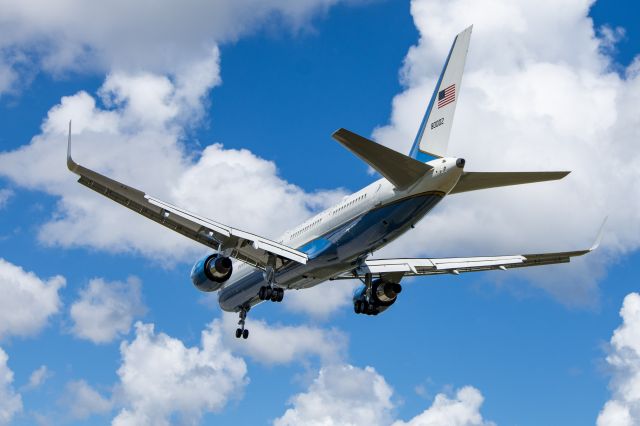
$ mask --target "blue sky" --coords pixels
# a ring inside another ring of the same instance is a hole
[[[180,13],[164,2],[149,14],[115,1],[113,10],[91,11],[77,5],[60,17],[36,1],[0,7],[6,15],[0,30],[0,244],[0,424],[203,424],[392,424],[572,424],[640,422],[640,400],[627,390],[639,382],[640,316],[638,288],[640,225],[637,215],[640,161],[635,148],[640,125],[634,112],[640,99],[639,27],[631,3],[567,1],[563,10],[537,2],[335,1],[309,0],[292,5],[267,0],[260,9],[242,2],[220,2],[212,9],[188,1]],[[253,335],[246,343],[232,339],[235,317],[222,315],[215,299],[198,292],[189,281],[189,269],[204,250],[109,203],[74,182],[64,167],[65,124],[72,117],[77,160],[224,223],[272,236],[375,179],[366,166],[329,137],[336,128],[345,127],[403,151],[408,149],[453,36],[469,24],[475,24],[450,152],[467,158],[467,170],[528,170],[566,168],[574,172],[562,182],[457,196],[445,200],[413,233],[379,254],[411,256],[484,255],[584,248],[590,244],[604,215],[610,216],[601,250],[575,263],[512,273],[486,273],[407,280],[401,297],[391,309],[377,317],[355,316],[350,305],[351,284],[331,283],[252,310],[248,323]]]

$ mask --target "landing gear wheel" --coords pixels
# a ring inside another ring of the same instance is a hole
[[[360,314],[362,311],[362,302],[359,300],[358,300],[354,302],[354,311],[356,314]]]
[[[250,308],[251,307],[245,306],[240,310],[239,315],[240,320],[239,318],[238,324],[239,328],[237,328],[235,334],[236,338],[240,338],[241,337],[245,339],[247,339],[249,334],[249,332],[245,327],[245,323],[247,314]]]
[[[282,302],[282,301],[284,297],[284,289],[280,288],[277,292],[276,302]]]
[[[272,299],[274,290],[273,288],[267,286],[266,288],[265,286],[265,292],[264,290],[265,299],[263,300],[267,300]]]
[[[263,286],[261,287],[260,288],[258,294],[259,299],[261,300],[265,300],[265,287]]]

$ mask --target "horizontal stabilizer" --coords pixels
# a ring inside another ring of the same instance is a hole
[[[401,190],[410,186],[426,174],[432,167],[417,160],[342,128],[333,133],[332,137],[373,168],[393,184],[397,188]]]
[[[569,171],[557,171],[553,172],[464,172],[457,184],[449,194],[452,194],[483,189],[540,182],[562,179],[570,173]]]

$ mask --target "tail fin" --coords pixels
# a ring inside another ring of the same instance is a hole
[[[472,30],[472,25],[456,36],[436,86],[424,117],[409,155],[413,158],[425,162],[446,155],[447,147],[456,105],[460,90],[461,81]]]

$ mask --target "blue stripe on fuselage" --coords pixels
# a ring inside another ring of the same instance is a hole
[[[279,284],[289,287],[295,287],[297,282],[305,276],[313,276],[315,272],[328,268],[335,269],[342,264],[345,271],[349,269],[352,262],[381,247],[401,235],[427,213],[442,199],[443,195],[438,193],[429,193],[406,198],[375,208],[329,232],[301,246],[298,250],[307,253],[310,259],[305,265],[292,262],[278,274],[276,279]],[[260,286],[265,285],[261,270],[256,271],[229,285],[219,291],[219,304],[225,311],[235,311],[241,306],[248,303],[252,305],[260,302],[256,296]]]

